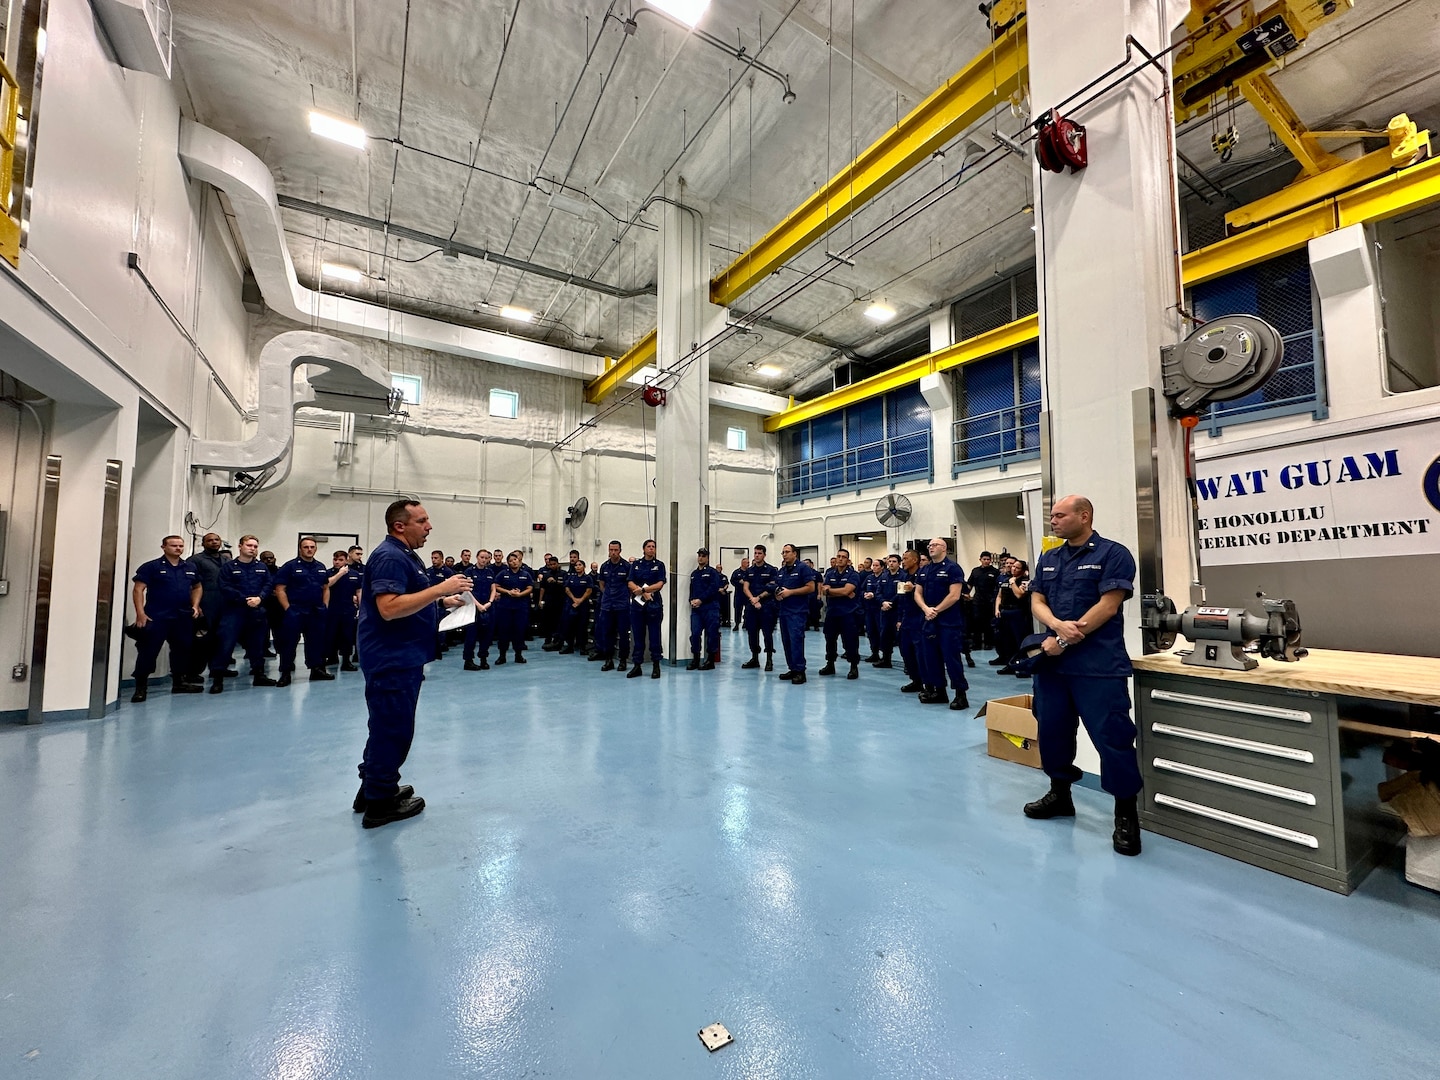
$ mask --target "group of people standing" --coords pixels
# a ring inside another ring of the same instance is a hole
[[[290,686],[301,642],[311,682],[335,679],[328,667],[338,664],[342,670],[355,671],[356,621],[364,575],[363,550],[358,545],[334,552],[328,568],[316,558],[318,546],[312,537],[301,538],[296,557],[281,566],[272,551],[261,551],[256,535],[242,535],[231,557],[218,533],[208,532],[202,538],[200,551],[187,559],[184,539],[178,535],[163,537],[160,557],[140,565],[133,578],[132,601],[136,619],[130,632],[137,645],[132,702],[145,702],[162,646],[170,646],[171,693],[203,693],[206,668],[211,676],[210,693],[222,693],[226,679],[240,677],[232,664],[236,645],[243,646],[253,686]],[[270,656],[279,657],[279,679],[271,678],[265,668]]]

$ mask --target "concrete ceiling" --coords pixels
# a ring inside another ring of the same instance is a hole
[[[270,167],[281,195],[345,210],[631,290],[654,283],[657,215],[634,216],[649,197],[661,193],[705,208],[717,271],[987,45],[988,31],[974,4],[946,1],[714,0],[700,26],[787,76],[797,100],[785,103],[781,84],[652,13],[639,16],[637,33],[624,33],[625,0],[387,0],[175,0],[178,63],[198,121],[244,143]],[[864,356],[878,352],[941,303],[1034,256],[1027,203],[1030,165],[1012,156],[977,174],[937,205],[769,313],[776,324],[821,336],[823,345],[767,327],[714,351],[711,372],[718,378],[784,393],[836,361],[836,343]],[[617,356],[656,324],[653,295],[619,299],[465,256],[447,260],[434,246],[287,208],[283,220],[299,278],[314,288],[322,261],[350,262],[367,272],[354,296],[505,331],[498,306],[512,303],[540,313],[525,333],[557,345]],[[1358,9],[1324,29],[1276,80],[1307,122],[1381,127],[1398,110],[1440,128],[1440,4],[1433,0],[1361,0]],[[749,311],[847,244],[959,169],[973,149],[992,150],[987,121],[968,147],[962,138],[735,306]],[[311,107],[357,120],[372,137],[367,152],[311,136],[305,115]],[[1269,137],[1247,104],[1239,107],[1240,162],[1271,155]],[[1208,173],[1213,161],[1208,120],[1182,136],[1182,151]],[[861,313],[870,297],[886,299],[901,319],[878,331]],[[549,206],[548,194],[562,184],[591,208],[582,216]],[[783,374],[766,379],[749,365],[774,364]]]

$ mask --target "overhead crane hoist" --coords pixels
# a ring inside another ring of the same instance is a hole
[[[1383,131],[1318,131],[1309,129],[1284,99],[1270,76],[1301,48],[1314,30],[1352,10],[1355,0],[1282,0],[1268,5],[1232,0],[1193,0],[1184,24],[1189,40],[1175,52],[1172,68],[1176,123],[1208,115],[1218,117],[1211,146],[1227,161],[1239,138],[1234,125],[1219,129],[1218,114],[1243,95],[1301,165],[1300,178],[1280,191],[1229,213],[1225,221],[1232,230],[1257,224],[1334,195],[1389,172],[1415,165],[1429,156],[1430,132],[1419,130],[1406,114],[1395,115]],[[1324,148],[1322,140],[1356,140],[1384,137],[1386,146],[1348,160]]]

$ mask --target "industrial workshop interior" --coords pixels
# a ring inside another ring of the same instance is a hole
[[[0,760],[0,1076],[7,1078],[1089,1078],[1427,1078],[1440,1067],[1440,0],[747,0],[0,0]]]

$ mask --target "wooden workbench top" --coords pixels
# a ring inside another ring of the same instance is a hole
[[[1136,671],[1236,682],[1338,695],[1413,703],[1440,707],[1440,658],[1323,650],[1312,650],[1307,657],[1293,664],[1257,657],[1259,666],[1245,673],[1184,665],[1176,652],[1155,654],[1132,660]]]

